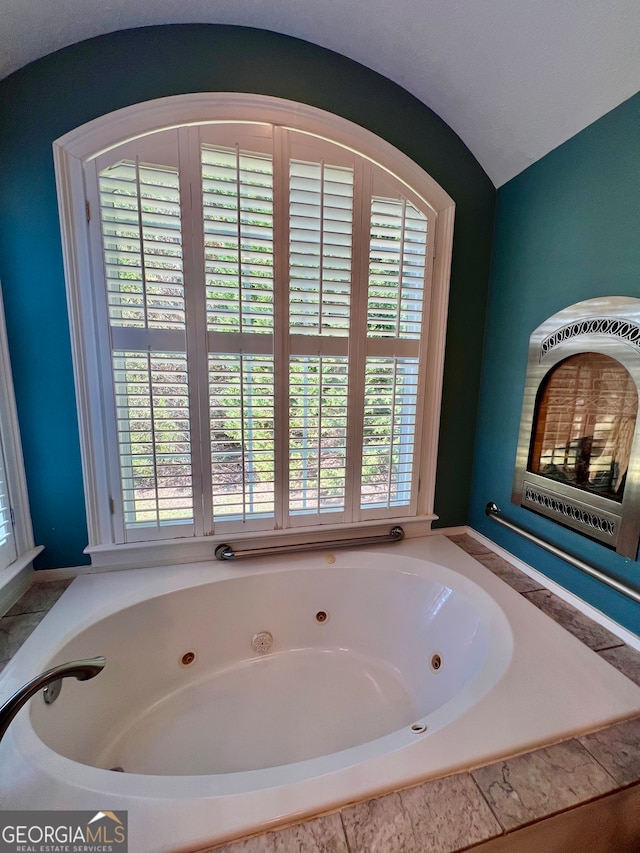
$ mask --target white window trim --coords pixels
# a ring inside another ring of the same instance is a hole
[[[14,525],[14,538],[16,558],[8,567],[0,571],[0,615],[8,609],[29,586],[33,573],[32,563],[36,556],[43,550],[42,546],[35,547],[34,543],[26,480],[10,362],[1,285],[0,288],[0,438],[4,451],[6,476],[10,494]]]
[[[253,123],[266,122],[312,134],[361,153],[411,187],[436,214],[435,251],[428,329],[427,374],[422,437],[422,455],[419,517],[399,519],[409,535],[423,535],[437,517],[433,512],[447,314],[455,205],[449,195],[413,161],[384,140],[345,119],[312,107],[273,97],[233,93],[201,93],[164,98],[128,107],[94,120],[56,140],[53,145],[70,325],[89,540],[87,550],[94,566],[119,567],[164,564],[211,559],[216,545],[230,537],[212,536],[173,541],[120,544],[102,544],[112,540],[112,519],[106,496],[109,492],[104,423],[91,414],[100,411],[100,364],[94,308],[82,283],[92,278],[83,171],[84,162],[125,141],[171,127],[234,121]],[[387,531],[395,519],[361,522],[321,530],[317,527],[242,535],[258,547],[269,542],[317,541],[334,537],[341,531],[353,531],[355,536]]]

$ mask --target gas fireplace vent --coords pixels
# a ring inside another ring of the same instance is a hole
[[[640,432],[638,424],[638,403],[640,392],[640,298],[612,297],[580,302],[551,317],[531,334],[512,501],[618,550],[622,555],[636,559],[640,534]]]
[[[615,545],[619,517],[595,513],[591,508],[577,505],[577,503],[565,500],[554,494],[550,494],[536,488],[525,482],[525,489],[522,504],[551,517],[563,516],[564,520],[581,529],[586,533],[611,545]]]

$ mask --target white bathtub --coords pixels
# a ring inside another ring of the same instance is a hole
[[[57,702],[46,706],[39,695],[15,719],[0,746],[0,804],[2,808],[128,810],[130,849],[139,853],[196,849],[422,780],[483,763],[620,719],[640,710],[640,690],[449,541],[433,536],[365,550],[352,549],[224,564],[217,563],[89,575],[76,579],[0,676],[1,701],[37,673],[62,661],[104,655],[108,661],[102,673],[87,683],[66,678]],[[266,652],[262,635],[269,632],[273,643]]]

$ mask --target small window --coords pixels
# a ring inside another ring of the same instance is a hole
[[[65,245],[72,253],[70,315],[80,343],[74,354],[78,376],[97,373],[97,389],[86,381],[81,405],[91,547],[216,536],[272,534],[327,525],[338,528],[384,520],[431,519],[440,381],[428,372],[441,372],[452,206],[441,191],[430,201],[434,183],[412,163],[409,171],[422,179],[413,186],[398,175],[403,154],[385,165],[358,147],[349,123],[336,119],[340,137],[311,111],[309,123],[277,120],[280,101],[259,99],[275,120],[166,121],[165,127],[101,145],[78,161],[89,215],[86,244],[67,233],[63,207]],[[83,253],[90,275],[73,277]],[[448,240],[442,239],[436,260],[436,235],[447,226]],[[61,200],[65,175],[58,161]],[[391,148],[378,140],[382,155]],[[103,482],[109,499],[98,494]],[[98,423],[103,441],[95,442]]]
[[[13,525],[11,502],[5,459],[4,442],[0,441],[0,571],[6,568],[16,560],[17,555]]]
[[[42,549],[34,547],[26,484],[11,372],[2,298],[0,290],[0,588],[3,584],[2,572],[10,567],[19,571],[28,566]]]

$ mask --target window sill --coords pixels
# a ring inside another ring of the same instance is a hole
[[[392,526],[401,525],[408,539],[430,534],[432,522],[438,518],[435,514],[418,518],[401,517],[346,525],[335,525],[323,527],[298,528],[272,532],[267,535],[263,532],[229,535],[220,535],[178,540],[141,542],[113,545],[91,546],[84,550],[91,558],[91,570],[104,571],[190,563],[215,560],[215,548],[222,544],[236,545],[241,542],[247,547],[266,548],[273,544],[279,546],[330,541],[342,538],[352,540],[354,547],[360,537],[387,534]]]

